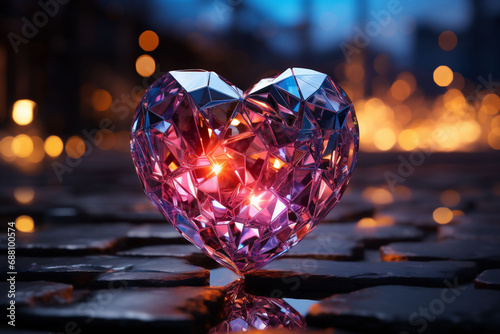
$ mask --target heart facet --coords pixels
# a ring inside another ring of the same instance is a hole
[[[169,222],[188,240],[221,264],[241,275],[260,268],[290,249],[306,236],[337,203],[345,190],[357,159],[359,132],[353,105],[343,90],[326,75],[309,69],[291,68],[276,77],[263,79],[244,93],[226,80],[215,73],[202,70],[172,71],[160,78],[147,89],[137,108],[132,127],[131,150],[137,172],[148,197]]]

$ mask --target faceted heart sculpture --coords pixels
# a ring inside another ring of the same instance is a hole
[[[276,77],[263,79],[244,93],[216,73],[202,70],[172,71],[160,78],[147,89],[137,108],[132,127],[131,150],[137,172],[148,197],[169,222],[188,240],[221,264],[241,275],[260,268],[290,249],[306,236],[337,203],[347,186],[357,158],[359,133],[353,105],[343,90],[326,75],[309,69],[291,68]]]

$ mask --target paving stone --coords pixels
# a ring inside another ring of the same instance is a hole
[[[449,225],[440,226],[438,234],[438,238],[441,240],[449,239],[466,240],[488,240],[500,242],[500,225],[485,224],[479,223],[469,223],[453,226],[447,226]]]
[[[264,269],[246,275],[246,288],[249,293],[268,295],[280,298],[283,294],[287,297],[304,298],[321,298],[337,293],[348,292],[372,286],[397,284],[402,285],[429,286],[444,286],[446,280],[453,281],[457,279],[460,283],[473,281],[477,272],[477,266],[472,262],[447,261],[429,262],[339,262],[323,260],[305,259],[301,260],[293,259],[282,259],[271,262]]]
[[[18,310],[18,323],[20,327],[52,330],[56,332],[66,332],[70,322],[74,332],[78,330],[93,333],[107,333],[111,332],[128,333],[146,332],[179,333],[204,333],[219,321],[224,295],[222,288],[200,287],[178,287],[174,288],[142,288],[97,290],[84,299],[69,305],[54,307],[31,307]]]
[[[73,286],[71,285],[52,282],[40,281],[36,281],[34,282],[15,282],[15,297],[16,307],[27,305],[32,306],[39,303],[64,303],[72,301],[73,290]],[[0,297],[0,307],[7,307],[11,300],[8,296],[8,292],[10,289],[10,282],[0,282],[0,289],[3,293]]]
[[[16,238],[16,254],[28,256],[72,256],[92,254],[109,253],[123,246],[126,240],[127,232],[130,230],[131,226],[127,224],[117,224],[113,223],[109,224],[94,225],[90,224],[77,224],[69,226],[61,226],[40,230],[33,233],[17,233]],[[0,249],[7,249],[7,238],[0,238]]]
[[[347,222],[356,220],[360,219],[364,217],[369,217],[373,215],[375,211],[375,206],[370,203],[355,201],[356,202],[345,201],[348,199],[344,197],[325,217],[322,222]]]
[[[437,242],[423,242],[393,243],[380,248],[381,256],[383,261],[426,261],[445,260],[474,261],[483,269],[500,267],[500,243],[495,241],[457,240],[446,240]]]
[[[127,235],[127,244],[131,247],[141,247],[158,244],[189,244],[189,242],[185,239],[182,236],[173,226],[166,222],[165,223],[155,224],[145,224],[135,228],[129,231]]]
[[[356,223],[345,223],[341,224],[333,223],[329,224],[321,223],[305,238],[327,239],[345,239],[361,243],[368,248],[377,248],[387,243],[399,241],[416,241],[420,240],[424,237],[424,233],[420,230],[412,226],[400,226],[394,225],[388,226],[362,227]]]
[[[335,238],[327,236],[326,237],[315,239],[305,239],[295,246],[289,251],[283,254],[281,258],[306,258],[323,259],[341,261],[355,261],[363,258],[363,249],[357,242]]]
[[[492,270],[487,270],[483,272],[475,279],[474,283],[476,288],[479,289],[491,289],[500,290],[500,269],[490,269]]]
[[[215,268],[221,266],[216,262],[192,244],[174,244],[170,245],[158,245],[136,248],[116,253],[120,256],[145,257],[176,257],[185,259],[194,265],[198,265],[209,268]]]
[[[199,286],[208,284],[210,272],[206,269],[194,266],[181,259],[168,257],[147,259],[130,257],[102,256],[90,256],[88,257],[60,257],[26,258],[18,257],[16,267],[18,274],[16,278],[20,281],[44,280],[51,281],[69,283],[79,287],[90,284],[98,287],[112,285],[119,281],[125,286],[170,286],[193,285]],[[4,277],[6,270],[2,270],[0,277]]]
[[[78,210],[84,214],[89,220],[100,221],[110,221],[147,222],[165,222],[165,218],[161,214],[152,204],[143,192],[127,191],[98,191],[94,190],[93,192],[85,193],[72,194],[59,199],[57,203],[60,204],[73,205],[77,204]]]
[[[391,217],[394,221],[396,225],[409,226],[413,226],[423,230],[434,231],[438,229],[440,225],[435,222],[432,217],[432,211],[427,213],[417,212],[404,212],[404,211],[405,207],[401,209],[403,212],[383,211],[379,212],[378,215],[386,216]],[[457,222],[453,221],[449,223],[453,224]]]
[[[439,288],[396,286],[380,286],[365,289],[348,294],[339,294],[312,306],[306,318],[308,325],[319,327],[335,327],[366,332],[399,333],[497,333],[500,326],[500,292],[475,290],[472,285],[457,287]]]

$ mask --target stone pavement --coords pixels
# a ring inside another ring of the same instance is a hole
[[[9,326],[4,315],[0,328],[0,333],[138,333],[225,333],[233,331],[267,330],[271,333],[283,333],[285,328],[297,333],[497,333],[500,328],[500,180],[497,154],[433,154],[392,190],[388,186],[384,175],[387,171],[398,174],[398,154],[363,154],[348,191],[340,202],[317,228],[292,250],[262,269],[236,281],[234,275],[187,242],[162,218],[143,193],[129,157],[96,151],[60,184],[50,168],[35,176],[26,176],[0,166],[0,215],[6,227],[0,237],[0,247],[6,255],[7,241],[7,223],[22,215],[29,215],[35,222],[34,232],[16,232],[16,328]],[[7,260],[4,256],[0,266],[0,307],[5,310],[10,304]],[[18,186],[32,187],[36,195],[30,204],[22,204],[12,196]],[[432,217],[437,207],[449,207],[452,218]]]

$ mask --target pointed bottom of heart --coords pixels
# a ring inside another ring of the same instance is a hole
[[[206,233],[198,231],[193,227],[193,223],[179,215],[176,219],[174,226],[183,236],[210,257],[214,259],[220,264],[241,276],[253,271],[260,269],[289,250],[294,246],[318,224],[315,222],[311,221],[304,225],[297,231],[293,231],[293,227],[297,225],[287,223],[279,229],[283,231],[289,236],[288,240],[283,241],[279,240],[280,233],[272,234],[267,237],[259,238],[259,228],[253,228],[236,223],[231,221],[226,224],[220,224],[214,227],[207,228]],[[225,243],[231,245],[238,245],[233,250],[228,247],[222,248],[220,234],[214,234],[221,230],[228,231],[224,234],[227,238],[230,235],[236,241]],[[167,217],[167,220],[171,221],[171,219]]]

